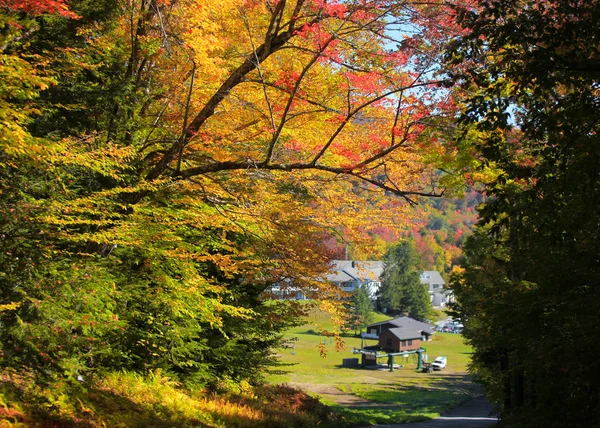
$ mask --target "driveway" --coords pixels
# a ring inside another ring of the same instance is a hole
[[[427,421],[408,424],[398,424],[376,425],[370,427],[389,428],[472,428],[489,427],[497,424],[497,418],[491,415],[492,409],[482,396],[471,399],[454,409],[446,415]]]

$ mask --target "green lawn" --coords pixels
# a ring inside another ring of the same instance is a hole
[[[342,367],[342,359],[361,357],[352,353],[352,348],[360,348],[362,339],[355,337],[343,337],[344,350],[336,350],[335,342],[330,338],[317,333],[323,329],[333,330],[333,326],[325,314],[314,310],[308,317],[305,325],[290,330],[285,338],[296,340],[294,348],[281,350],[280,356],[283,365],[271,373],[268,380],[273,383],[288,383],[315,392],[336,388],[340,391],[371,402],[368,406],[353,405],[341,406],[334,403],[332,396],[321,394],[324,401],[331,405],[342,417],[343,421],[332,425],[339,426],[351,426],[397,422],[412,422],[436,417],[468,398],[476,388],[471,382],[466,370],[470,355],[470,348],[464,343],[461,335],[445,333],[435,333],[432,340],[422,344],[430,361],[441,354],[448,358],[448,366],[443,372],[421,373],[416,372],[416,355],[410,355],[407,359],[396,357],[395,363],[404,365],[393,372]],[[319,344],[324,344],[328,354],[324,358],[320,355]],[[390,318],[383,314],[376,314],[375,323]],[[376,344],[375,340],[366,344]]]

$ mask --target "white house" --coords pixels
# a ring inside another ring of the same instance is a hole
[[[292,285],[291,281],[283,281],[283,286],[279,283],[275,284],[270,287],[270,293],[272,293],[274,298],[279,299],[302,300],[306,300],[307,298],[305,294],[301,290],[301,289]]]
[[[380,279],[385,264],[381,261],[363,261],[333,260],[330,273],[326,277],[327,282],[339,286],[343,291],[350,292],[356,291],[362,284],[366,285],[372,299],[375,299],[376,294],[382,284]]]
[[[431,302],[433,306],[445,306],[451,301],[452,297],[451,291],[444,288],[445,282],[438,271],[424,271],[420,276],[420,283],[427,285]]]

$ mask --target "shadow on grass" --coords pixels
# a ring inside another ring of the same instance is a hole
[[[323,425],[326,427],[351,427],[373,425],[379,424],[404,423],[411,423],[420,422],[432,419],[436,415],[416,414],[412,414],[401,408],[391,408],[387,406],[353,407],[334,406],[330,407],[339,417],[341,422],[334,422]]]
[[[328,340],[334,336],[335,335],[331,332],[324,333],[324,331],[318,331],[313,329],[309,329],[303,332],[298,332],[295,334],[304,334],[314,336],[320,336],[324,339]],[[361,338],[360,334],[349,332],[340,332],[342,333],[338,333],[340,337],[347,338],[354,338],[359,339]]]
[[[360,366],[361,365],[351,367],[347,367],[342,364],[339,364],[332,366],[337,369],[358,370],[367,370]]]
[[[397,382],[378,383],[377,386],[386,394],[390,391],[416,391],[433,394],[445,394],[449,397],[466,397],[480,395],[481,391],[481,387],[475,383],[470,375],[461,373],[436,374],[428,373],[418,373],[416,377]],[[391,396],[386,395],[385,403],[395,399],[393,395]],[[363,398],[377,400],[375,396],[371,397],[364,396]],[[361,395],[364,393],[359,390],[356,395]],[[379,391],[374,391],[373,395]],[[364,392],[365,395],[370,392]]]
[[[300,364],[297,362],[285,362],[278,360],[265,369],[265,374],[272,377],[279,376],[288,376],[294,372],[294,367]]]

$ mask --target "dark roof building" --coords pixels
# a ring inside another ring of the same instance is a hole
[[[367,333],[370,335],[375,335],[379,336],[384,332],[388,330],[393,330],[398,332],[402,337],[408,334],[412,334],[417,331],[422,340],[429,340],[435,331],[435,327],[427,323],[418,321],[406,316],[377,323],[371,324],[367,326]],[[400,330],[405,333],[400,334]]]

